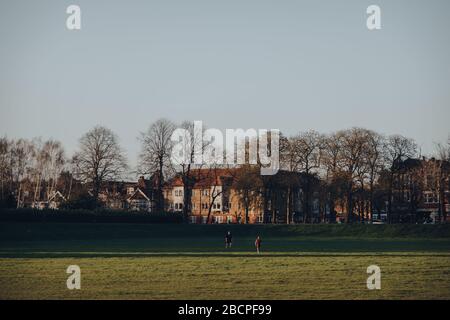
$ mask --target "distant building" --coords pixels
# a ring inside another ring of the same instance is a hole
[[[240,168],[233,168],[229,169],[200,169],[192,170],[190,177],[193,181],[192,191],[189,212],[190,212],[189,221],[193,223],[243,223],[245,219],[246,205],[241,191],[236,188],[236,181],[239,176]],[[268,223],[273,222],[278,223],[285,222],[289,219],[290,223],[303,221],[302,184],[304,180],[304,174],[284,171],[279,171],[276,175],[268,177],[257,176],[255,181],[260,187],[250,190],[251,203],[247,204],[248,210],[248,223]],[[177,212],[183,212],[185,189],[181,175],[177,175],[165,184],[164,193],[166,211]],[[310,202],[311,220],[319,221],[321,212],[317,192],[311,192],[312,198]],[[324,214],[328,215],[330,210],[326,209]]]
[[[154,187],[151,180],[146,180],[142,175],[137,182],[123,182],[111,181],[105,182],[99,194],[99,200],[103,203],[104,207],[111,209],[121,209],[148,212],[152,212],[154,205],[153,193]]]
[[[22,180],[18,189],[15,196],[16,200],[17,207],[22,208],[49,209],[59,209],[62,203],[66,202],[67,200],[66,196],[63,195],[63,191],[57,188],[61,187],[58,182],[54,185],[45,183],[41,183],[37,188],[34,183],[27,178]]]
[[[450,211],[450,162],[439,160],[433,158],[429,159],[421,158],[423,159],[409,159],[397,162],[394,168],[394,175],[392,201],[392,214],[395,221],[402,222],[413,222],[423,218],[435,221],[441,221],[449,218],[447,213]]]

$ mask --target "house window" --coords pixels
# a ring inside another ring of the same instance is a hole
[[[218,223],[223,223],[223,217],[221,216],[216,216],[215,218],[215,222]]]
[[[212,195],[215,197],[219,196],[221,192],[222,191],[218,188],[214,188],[213,192],[212,190]]]
[[[216,210],[220,210],[221,205],[218,203],[213,203],[212,206],[212,208]]]
[[[196,218],[198,217],[194,216],[189,217],[191,218],[191,223],[196,223],[197,218],[196,220]]]
[[[183,208],[183,204],[181,203],[175,203],[175,210],[182,210]]]
[[[435,193],[430,192],[425,194],[425,203],[432,204],[438,203],[438,199]]]
[[[175,196],[180,196],[180,198],[183,194],[183,191],[181,190],[175,190]]]
[[[128,187],[127,189],[127,193],[128,195],[132,195],[134,192],[134,187]]]
[[[205,224],[207,223],[207,216],[202,216],[202,223]]]
[[[257,218],[257,222],[259,223],[263,223],[263,216],[261,215],[260,214]]]
[[[227,216],[227,223],[232,223],[232,216]]]

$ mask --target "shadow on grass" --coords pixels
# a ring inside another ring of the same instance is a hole
[[[425,256],[442,257],[450,257],[450,253],[434,252],[360,252],[356,253],[316,252],[266,252],[258,254],[253,252],[241,252],[231,253],[219,252],[215,253],[209,252],[0,252],[0,258],[181,258],[185,257],[190,258],[277,258],[283,258],[332,257],[371,257],[378,256],[401,257],[421,257]]]

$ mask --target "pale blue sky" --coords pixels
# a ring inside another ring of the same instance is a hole
[[[425,154],[432,151],[434,142],[445,141],[450,131],[450,0],[418,0],[347,0],[273,1],[261,0],[164,0],[152,1],[98,0],[46,1],[0,0],[0,135],[29,138],[36,136],[57,138],[65,144],[69,154],[73,151],[80,136],[96,124],[104,125],[116,131],[133,165],[139,150],[138,134],[159,117],[166,117],[175,121],[202,120],[211,128],[277,128],[290,135],[302,130],[314,129],[325,133],[353,126],[367,127],[386,134],[399,133],[416,139]],[[68,31],[65,26],[66,6],[77,3],[82,9],[82,31]],[[365,9],[371,4],[378,4],[382,10],[382,31],[367,31]]]

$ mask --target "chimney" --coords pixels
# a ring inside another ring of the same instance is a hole
[[[143,190],[147,189],[146,188],[146,186],[144,176],[140,176],[138,182],[138,187]]]

